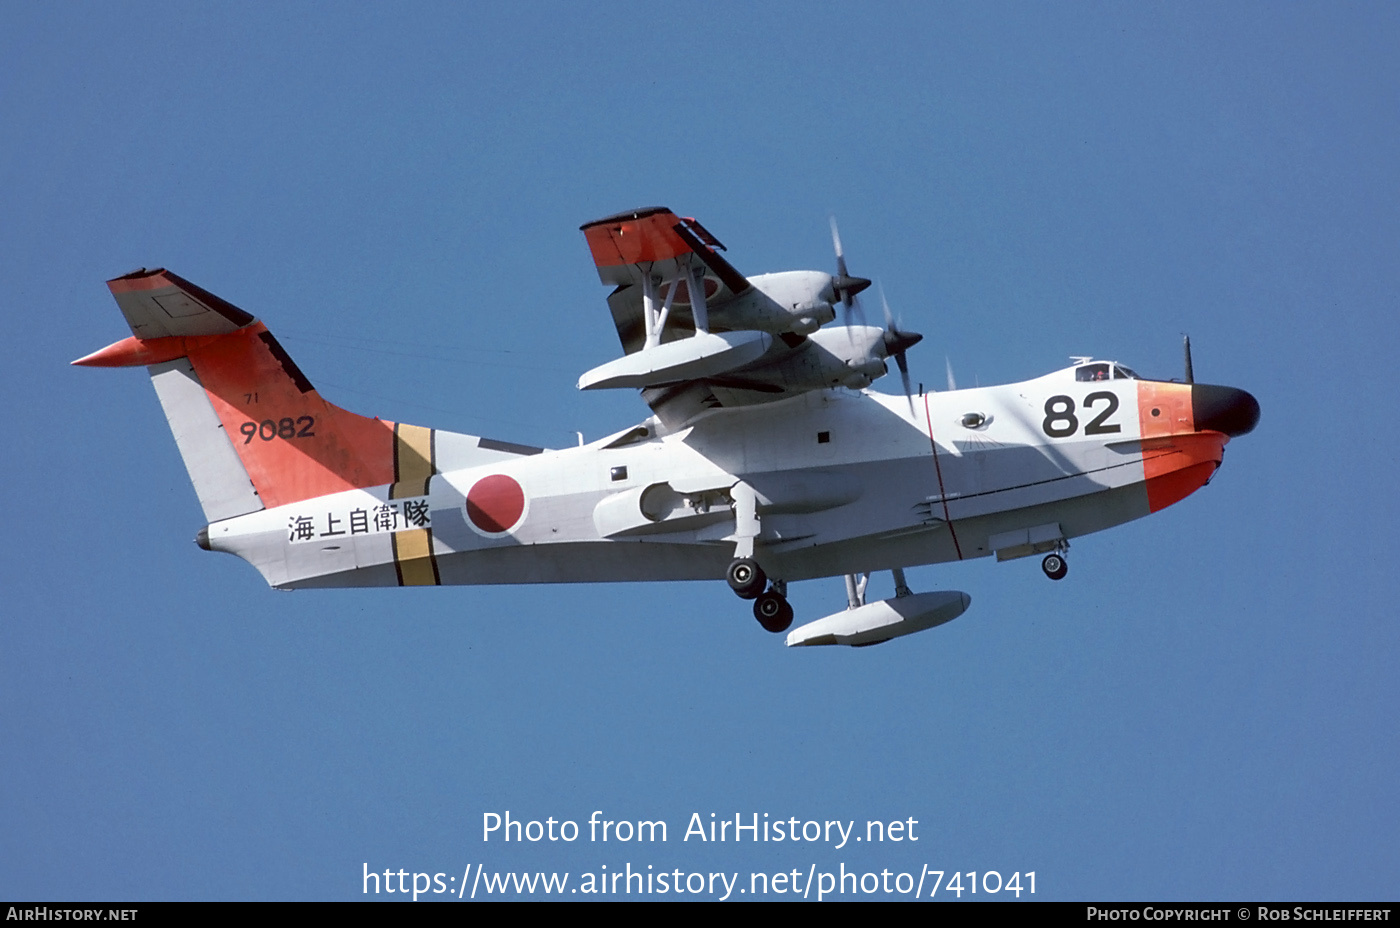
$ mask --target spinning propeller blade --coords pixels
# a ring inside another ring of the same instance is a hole
[[[912,399],[912,389],[906,354],[907,350],[920,342],[924,336],[918,333],[902,331],[893,316],[881,285],[880,292],[885,321],[885,331],[882,339],[886,356],[894,358],[901,375],[904,394],[910,403],[911,413],[913,408]]]
[[[832,215],[830,222],[834,249],[837,262],[837,273],[832,282],[833,291],[840,298],[843,308],[844,323],[848,330],[853,323],[852,315],[853,311],[858,324],[864,325],[864,313],[856,296],[871,285],[870,279],[853,277],[848,274],[844,253],[836,220]]]

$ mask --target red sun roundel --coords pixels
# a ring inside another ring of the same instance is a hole
[[[497,474],[483,478],[475,483],[466,496],[466,510],[470,521],[481,531],[491,534],[504,533],[517,525],[523,513],[525,500],[523,491],[519,483],[509,476]]]

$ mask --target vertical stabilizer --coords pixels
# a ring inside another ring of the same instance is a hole
[[[325,401],[268,329],[250,314],[166,270],[141,270],[107,282],[134,335],[72,363],[85,366],[108,367],[146,366],[209,522],[348,490],[389,485],[389,499],[428,496],[432,477],[446,468],[462,468],[534,453],[540,449],[356,415]]]
[[[325,401],[266,327],[247,312],[165,270],[142,270],[107,282],[134,335],[73,363],[88,366],[147,366],[206,516],[213,521],[340,491],[393,483],[400,465],[416,475],[424,466],[398,459],[415,453],[412,444],[400,455],[393,423],[355,415]]]

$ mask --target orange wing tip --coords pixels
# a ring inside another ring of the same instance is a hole
[[[673,229],[680,219],[672,212],[664,207],[652,207],[618,214],[586,224],[581,227],[597,267],[602,268],[672,259],[693,250]]]
[[[111,368],[119,367],[146,366],[165,362],[186,356],[193,349],[219,336],[185,337],[170,337],[144,340],[131,336],[71,362],[74,366],[103,367]]]

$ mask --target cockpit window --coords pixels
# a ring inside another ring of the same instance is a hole
[[[1114,365],[1114,375],[1115,379],[1142,379],[1135,372],[1128,368],[1121,365]]]
[[[1079,366],[1075,371],[1076,381],[1083,382],[1103,381],[1109,379],[1109,363],[1093,363]]]

